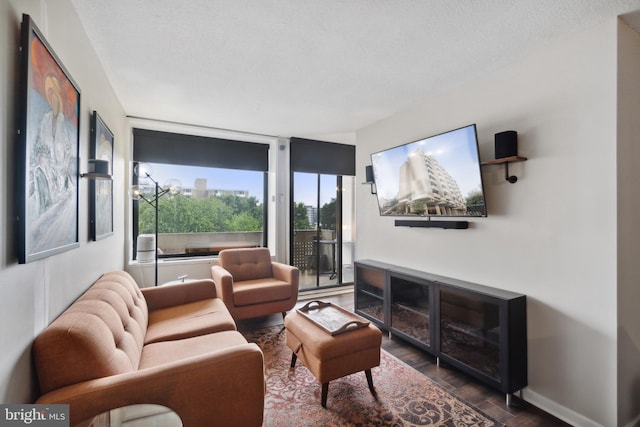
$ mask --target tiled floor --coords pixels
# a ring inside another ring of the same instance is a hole
[[[505,395],[488,387],[465,374],[443,365],[438,366],[434,357],[427,353],[397,338],[390,338],[384,333],[382,347],[387,351],[424,374],[443,387],[468,403],[508,426],[526,427],[535,426],[553,427],[570,425],[513,396],[511,406],[506,406]],[[301,293],[298,305],[303,305],[309,298],[320,298],[324,301],[331,301],[349,310],[353,310],[353,292],[347,289],[344,293],[337,295]],[[264,318],[252,319],[238,322],[238,328],[243,331],[282,323],[282,318],[279,314]]]

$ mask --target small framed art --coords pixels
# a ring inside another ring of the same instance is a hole
[[[95,241],[105,238],[113,234],[113,180],[108,179],[93,179],[89,181],[90,215],[90,232],[91,238]],[[93,112],[90,123],[90,158],[107,162],[107,175],[112,177],[113,171],[113,163],[114,135],[104,122],[96,111]]]

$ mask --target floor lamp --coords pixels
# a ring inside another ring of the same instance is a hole
[[[143,200],[154,208],[155,218],[155,251],[154,255],[155,269],[155,277],[154,284],[158,287],[158,246],[159,224],[158,219],[159,205],[159,199],[165,195],[178,195],[181,191],[181,184],[177,179],[169,180],[165,186],[161,187],[158,182],[151,177],[151,169],[149,165],[142,163],[138,163],[134,168],[134,173],[140,178],[147,179],[154,184],[152,186],[146,185],[133,185],[130,190],[130,195],[133,200]]]

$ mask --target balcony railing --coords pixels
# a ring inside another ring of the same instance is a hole
[[[159,256],[164,258],[171,257],[199,256],[206,255],[217,255],[219,251],[230,248],[253,247],[262,247],[263,233],[259,231],[257,232],[218,232],[196,233],[163,233],[159,234],[158,239]]]

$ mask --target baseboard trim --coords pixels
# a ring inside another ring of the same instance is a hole
[[[523,397],[525,401],[531,404],[563,421],[572,425],[584,427],[604,427],[603,425],[572,410],[553,401],[538,393],[527,388],[528,389],[523,390]]]

